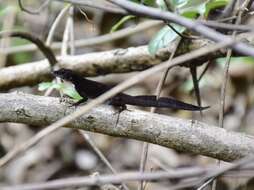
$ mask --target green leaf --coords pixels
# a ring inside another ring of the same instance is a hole
[[[52,82],[43,82],[39,84],[38,89],[40,91],[44,91],[48,89],[52,86]]]
[[[208,3],[207,2],[205,14],[204,16],[207,17],[210,12],[211,11],[217,8],[222,7],[227,5],[228,1],[229,0],[214,0],[212,1]]]
[[[166,26],[164,26],[153,38],[149,43],[148,47],[149,53],[153,55],[161,48],[168,46],[170,42],[171,42],[177,38],[178,36],[178,34],[173,31],[170,27]],[[183,33],[185,29],[185,28],[179,25],[173,24],[170,25],[174,27],[175,31],[176,29],[179,33]]]
[[[63,83],[48,82],[42,82],[41,84],[40,82],[38,89],[39,91],[43,91],[48,89],[51,88],[59,90],[62,88],[63,84]]]
[[[166,5],[164,1],[167,1],[167,5],[168,3],[172,9],[172,6],[175,13],[176,12],[181,15],[188,18],[193,19],[197,17],[199,15],[208,16],[208,15],[211,10],[221,6],[225,6],[227,4],[228,0],[164,0],[160,0],[160,2],[164,2],[166,8]],[[154,54],[161,48],[165,47],[171,42],[177,38],[178,34],[175,33],[172,29],[167,26],[165,26],[155,35],[149,43],[148,49],[150,53],[150,54]],[[175,24],[171,24],[179,33],[183,33],[185,30],[185,28],[181,26]]]
[[[57,90],[62,92],[64,94],[72,98],[73,99],[78,100],[82,99],[82,98],[75,89],[72,85],[69,85],[65,83],[48,82],[43,82],[39,84],[38,90],[40,91],[44,91],[50,88],[57,89]]]
[[[254,65],[254,57],[247,56],[244,56],[240,57],[231,57],[230,62],[230,64],[236,64],[240,65],[238,64],[242,65],[243,64]],[[225,64],[226,58],[217,58],[216,60],[217,61],[215,62],[221,66],[223,66]]]
[[[173,8],[174,12],[184,16],[189,15],[193,15],[191,16],[197,15],[195,16],[199,15],[207,17],[210,11],[219,7],[225,6],[228,2],[228,0],[164,0],[167,1]],[[193,16],[192,18],[194,18]]]
[[[117,31],[121,26],[129,20],[135,18],[135,16],[131,15],[127,15],[129,16],[125,16],[116,23],[111,29],[110,33]]]
[[[78,93],[72,86],[65,86],[62,90],[63,93],[76,100],[80,100],[83,99]]]

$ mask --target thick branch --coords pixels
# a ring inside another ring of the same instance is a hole
[[[160,50],[156,56],[150,55],[147,49],[147,46],[133,47],[125,49],[119,49],[101,52],[91,53],[86,54],[82,55],[71,56],[59,58],[59,63],[61,67],[69,68],[77,71],[81,73],[85,76],[95,76],[104,74],[115,73],[120,73],[136,71],[141,71],[158,64],[168,59],[174,46],[174,42],[168,49],[164,49]],[[44,60],[31,63],[15,66],[8,67],[0,69],[0,90],[16,87],[35,84],[39,82],[49,80],[50,76],[50,69],[48,61]],[[199,40],[189,41],[183,42],[181,46],[178,49],[177,54],[183,54],[191,51],[197,49],[202,48],[212,43],[212,42],[208,40],[201,39]],[[191,62],[202,63],[207,61],[207,60],[216,58],[221,56],[225,53],[220,51],[214,52],[208,56],[203,56]],[[254,42],[254,36],[247,34],[241,34],[238,38],[243,38],[250,42]]]
[[[135,48],[119,49],[102,52],[91,53],[82,55],[62,57],[58,59],[60,67],[70,68],[79,72],[87,76],[93,76],[112,73],[121,73],[135,71],[139,71],[144,70],[150,67],[160,63],[168,58],[169,54],[168,50],[163,50],[156,56],[150,55],[147,49],[147,45]],[[48,80],[50,76],[50,68],[47,60],[29,63],[22,65],[7,67],[0,70],[0,89],[9,89],[13,87],[28,85],[32,85],[37,83],[41,81]]]
[[[116,136],[140,140],[187,152],[204,155],[227,161],[231,161],[240,158],[249,154],[254,153],[254,138],[250,136],[239,133],[229,132],[224,129],[212,126],[199,122],[194,122],[190,120],[186,120],[142,111],[125,111],[121,113],[118,125],[115,128],[115,123],[117,119],[117,115],[115,110],[109,106],[102,106],[93,109],[90,113],[84,115],[80,118],[68,125],[68,127],[75,128]],[[0,122],[15,122],[41,126],[47,125],[63,117],[74,110],[63,103],[59,103],[59,98],[37,96],[20,93],[11,93],[9,94],[0,94]]]
[[[69,68],[80,72],[86,76],[93,76],[111,73],[121,73],[133,71],[139,71],[144,70],[161,62],[164,60],[166,60],[170,53],[166,50],[162,51],[157,56],[153,56],[148,53],[147,46],[143,46],[141,47],[124,49],[120,49],[102,52],[92,53],[82,55],[74,56],[61,57],[59,60],[60,67]],[[48,80],[50,76],[50,68],[47,60],[29,63],[23,65],[13,66],[1,69],[0,70],[0,89],[9,89],[15,87],[26,85],[30,85],[35,84],[41,81]]]

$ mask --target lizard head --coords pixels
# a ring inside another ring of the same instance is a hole
[[[69,69],[67,69],[61,68],[63,69],[58,69],[60,70],[53,71],[53,75],[67,81],[71,81],[69,82],[73,81],[73,77],[75,74],[75,72]]]

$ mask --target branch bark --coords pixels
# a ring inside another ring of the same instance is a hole
[[[247,155],[254,153],[254,137],[240,133],[232,132],[227,131],[218,127],[208,125],[200,122],[171,117],[163,115],[140,111],[125,111],[120,114],[120,119],[116,128],[115,125],[117,118],[116,110],[109,106],[104,105],[96,108],[66,126],[67,127],[101,133],[113,136],[129,138],[148,142],[175,149],[181,151],[213,157],[221,160],[230,161],[241,158]],[[7,94],[0,94],[0,122],[15,122],[29,124],[37,126],[44,126],[50,124],[74,111],[74,108],[70,108],[65,104],[59,102],[59,98],[47,97],[31,95],[20,93],[9,93]]]
[[[158,64],[168,59],[174,47],[174,42],[166,49],[162,49],[154,56],[150,54],[147,49],[147,46],[133,47],[125,49],[119,49],[101,52],[90,53],[82,55],[63,57],[59,57],[59,66],[75,70],[86,76],[94,76],[115,73],[122,73],[136,71],[141,71]],[[12,66],[0,69],[0,89],[3,90],[10,89],[14,87],[17,87],[36,84],[42,81],[46,81],[50,79],[50,68],[47,60],[40,61],[34,62],[16,66]],[[182,54],[204,47],[214,42],[208,40],[200,39],[201,40],[185,41],[178,49],[177,54]],[[196,63],[203,63],[210,59],[211,60],[224,55],[225,51],[218,51],[206,56],[201,56],[200,58],[190,61]],[[237,36],[242,39],[245,39],[249,42],[254,42],[254,36],[248,33]]]
[[[170,53],[166,50],[161,51],[157,56],[150,55],[147,49],[147,45],[135,48],[119,49],[102,52],[90,53],[82,55],[72,56],[59,57],[58,60],[60,67],[68,68],[79,72],[86,76],[95,76],[104,74],[115,73],[121,73],[135,71],[139,71],[144,70],[161,62],[164,60],[166,60]],[[29,63],[22,65],[6,67],[7,68],[0,69],[0,89],[8,89],[21,86],[28,85],[32,85],[42,81],[50,80],[50,69],[49,64],[47,60],[40,61]]]

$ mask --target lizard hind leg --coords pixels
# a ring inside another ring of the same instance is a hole
[[[122,105],[117,107],[115,106],[113,107],[117,109],[117,110],[114,114],[114,115],[117,114],[117,117],[116,122],[114,127],[116,128],[119,121],[121,112],[127,110],[127,109],[126,105]]]

